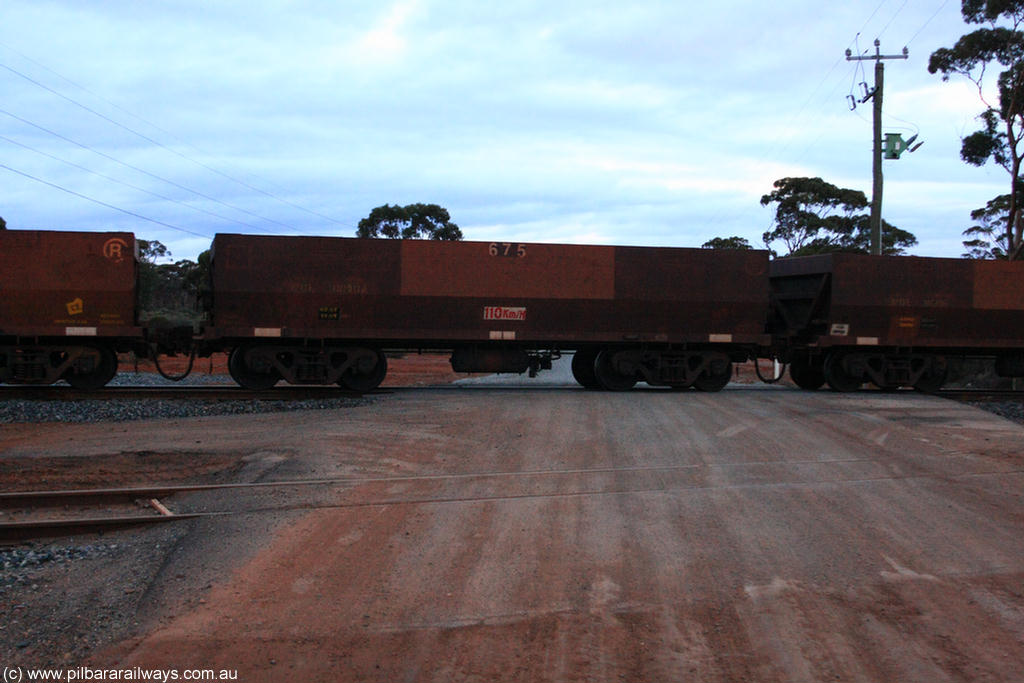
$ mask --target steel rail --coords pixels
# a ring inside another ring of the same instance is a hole
[[[212,484],[195,484],[97,489],[80,489],[12,492],[0,494],[0,509],[15,510],[136,501],[164,497],[179,493],[213,491],[231,489],[255,489],[318,486],[343,486],[352,488],[365,485],[401,482],[429,482],[495,478],[528,479],[539,477],[639,473],[697,470],[707,467],[724,466],[740,468],[778,463],[773,461],[748,463],[705,463],[701,464],[524,470],[477,472],[343,477]],[[156,515],[53,519],[0,524],[0,542],[37,537],[50,537],[127,526],[261,511],[345,507],[357,507],[424,502],[441,502],[448,499],[429,499],[397,500],[380,500],[329,505],[311,505],[302,504],[254,510],[197,512]],[[789,461],[787,465],[822,464],[822,460]],[[853,458],[826,462],[869,462],[871,458]]]
[[[1000,389],[962,389],[949,388],[940,390],[934,395],[945,398],[962,401],[979,401],[984,402],[1010,400],[1024,401],[1024,391],[1020,390]]]
[[[228,400],[289,401],[315,399],[353,398],[363,395],[337,386],[288,386],[256,391],[233,385],[201,385],[172,386],[110,386],[94,391],[83,391],[63,386],[0,386],[0,399],[54,401],[163,399],[168,400],[201,400],[224,401]],[[386,393],[385,389],[370,393]]]
[[[790,465],[869,462],[871,458],[844,458],[829,460],[812,459],[788,461],[784,463],[773,461],[762,461],[735,463],[715,462],[680,465],[656,465],[552,469],[507,470],[424,474],[343,476],[318,478],[203,484],[160,485],[156,486],[17,491],[0,493],[0,510],[120,502],[165,497],[173,494],[238,489],[282,488],[316,486],[360,486],[370,484],[383,484],[503,478],[510,479],[555,476],[569,476],[689,471],[717,467],[739,468],[785,464]]]
[[[297,503],[239,510],[226,510],[166,515],[89,518],[74,520],[46,520],[0,524],[0,542],[57,536],[130,526],[207,518],[302,511],[354,509],[400,505],[424,505],[495,502],[540,499],[560,499],[593,496],[607,496],[675,492],[708,489],[741,489],[766,486],[761,482],[738,482],[731,484],[711,484],[640,486],[616,488],[587,488],[574,491],[502,493],[456,496],[438,495],[408,498],[388,498],[332,503]],[[868,484],[883,481],[946,480],[990,476],[1024,475],[1024,470],[994,470],[981,472],[970,472],[948,477],[935,474],[862,477],[825,481],[788,481],[770,485],[777,488],[803,488],[840,483],[850,485]]]
[[[219,516],[231,513],[215,512],[165,515],[130,515],[111,517],[94,517],[88,518],[35,520],[0,523],[0,545],[29,540],[58,537],[85,533],[92,533],[144,525],[172,522],[202,517]]]

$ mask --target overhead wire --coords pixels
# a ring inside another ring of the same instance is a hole
[[[0,163],[0,167],[16,174],[88,201],[142,220],[169,228],[173,230],[203,238],[207,238],[210,236],[202,234],[125,209],[59,185],[32,175],[4,164]]]
[[[875,9],[864,23],[860,30],[857,34],[860,35],[867,26],[879,11],[881,8],[888,0],[881,0]]]
[[[841,55],[835,61],[805,100],[794,116],[790,120],[790,127],[796,131],[799,121],[818,93],[831,77],[838,67],[845,60],[845,55]],[[845,49],[855,48],[859,54],[859,38],[889,0],[880,0]],[[801,150],[792,157],[793,163],[799,162],[824,136],[824,132],[813,139],[807,141]],[[777,158],[789,151],[796,139],[806,140],[806,138],[798,138],[795,134],[789,136],[777,149],[773,154],[773,158]],[[864,74],[863,62],[858,61],[850,67],[854,85],[858,73]],[[829,100],[843,84],[845,79],[837,80],[834,86],[824,99]],[[711,223],[722,223],[728,216],[724,210],[713,218]],[[741,215],[749,211],[750,207],[738,210],[733,217]],[[904,7],[901,6],[890,20],[890,24]],[[862,115],[857,114],[859,118],[866,121]]]
[[[792,119],[792,127],[796,129],[796,124],[818,92],[829,79],[837,68],[845,59],[844,55],[840,55],[812,91]],[[860,53],[859,42],[859,37],[882,8],[890,0],[881,0],[859,30],[851,40],[846,49],[855,48],[856,52]],[[853,81],[855,84],[858,73],[864,74],[863,62],[858,61],[853,66]],[[779,156],[789,148],[795,138],[791,136],[775,156]],[[842,81],[837,81],[837,83],[824,99],[828,101],[842,85]],[[803,157],[816,141],[812,141],[797,155],[798,159]]]
[[[293,227],[270,218],[266,218],[246,209],[228,203],[194,189],[155,174],[132,164],[123,161],[101,151],[28,120],[1,108],[0,113],[64,141],[86,150],[120,165],[157,180],[166,183],[202,198],[239,212],[267,222],[276,224],[286,229],[294,231]]]
[[[106,180],[143,193],[162,200],[167,201],[216,218],[248,227],[257,230],[261,230],[257,226],[234,219],[159,193],[138,186],[121,180],[33,147],[0,134],[0,140],[78,169]]]
[[[109,123],[136,136],[145,141],[238,185],[278,202],[344,227],[355,227],[351,224],[298,204],[233,176],[175,149],[108,116],[6,64],[0,63],[1,68]],[[11,48],[1,43],[0,47],[4,47],[69,83],[100,99],[121,111],[174,138],[174,136],[158,126],[99,96],[68,78]],[[297,231],[294,227],[255,214],[249,213],[255,217],[284,226],[290,230]],[[236,210],[240,208],[226,205]]]
[[[909,46],[931,22],[945,7],[948,4],[949,0],[944,0],[937,10],[929,17],[907,42],[906,45]]]
[[[907,4],[908,0],[903,0],[903,4],[899,7],[880,32],[876,35],[876,39],[880,39],[882,36],[888,29],[896,18],[902,11]]]

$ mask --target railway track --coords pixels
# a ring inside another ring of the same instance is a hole
[[[1024,391],[1020,390],[998,389],[942,389],[935,395],[945,398],[961,401],[995,402],[999,401],[1024,401]]]
[[[160,386],[110,386],[94,391],[81,391],[68,386],[49,386],[0,386],[0,399],[54,401],[106,400],[117,399],[134,400],[145,399],[225,401],[229,400],[288,401],[315,399],[350,398],[363,395],[335,386],[285,386],[264,390],[250,390],[234,385],[206,385],[202,386],[188,385]],[[372,394],[388,393],[388,391],[377,389]]]
[[[629,477],[642,477],[646,474],[695,471],[702,466],[681,465],[547,470],[501,471],[415,475],[345,477],[209,484],[162,485],[158,486],[32,491],[0,493],[0,513],[7,521],[0,523],[0,545],[171,522],[254,513],[274,513],[302,509],[344,508],[389,505],[464,502],[521,498],[619,494],[664,489],[660,487],[601,486],[542,493],[531,489],[538,481],[558,479],[573,480],[578,477],[615,475]],[[295,500],[276,503],[268,507],[226,509],[177,513],[167,506],[180,507],[180,503],[169,501],[175,494],[227,491],[322,487],[343,487],[351,491],[358,487],[378,485],[389,487],[395,484],[419,485],[427,490],[397,498],[387,494],[360,496],[353,500],[339,500],[329,503],[312,503]],[[443,494],[435,489],[456,483],[471,484],[494,480],[508,481],[503,494],[483,493]],[[60,517],[46,517],[46,510],[61,509]]]
[[[0,493],[0,509],[6,517],[30,517],[0,523],[0,544],[26,540],[95,532],[142,525],[157,524],[203,517],[222,516],[232,512],[173,512],[160,500],[179,493],[213,491],[232,489],[252,489],[276,487],[297,487],[315,485],[345,484],[349,479],[333,479],[186,485],[168,485],[144,487],[28,491]],[[40,511],[59,507],[65,510],[64,516],[39,518]],[[109,513],[111,507],[120,508],[116,514]]]
[[[11,521],[0,522],[0,546],[27,541],[205,518],[218,518],[249,514],[277,514],[289,511],[358,508],[386,506],[488,502],[527,499],[655,493],[706,488],[721,488],[704,480],[705,469],[721,468],[758,471],[767,466],[780,467],[777,461],[760,462],[555,469],[345,477],[208,484],[16,492],[0,494],[0,516]],[[337,488],[328,499],[276,498],[250,506],[235,504],[221,509],[175,512],[169,508],[190,507],[190,501],[169,501],[174,495],[233,490],[308,489],[318,487]],[[928,479],[930,475],[893,475],[871,472],[853,473],[857,467],[874,464],[873,458],[852,458],[839,461],[853,470],[843,481],[853,483],[885,480]],[[794,478],[778,485],[801,487],[816,485],[816,478],[799,476],[802,467],[823,465],[821,461],[814,459],[784,463],[794,471]],[[1008,474],[1001,470],[954,475],[954,478]],[[759,479],[725,485],[740,488],[758,484]],[[396,483],[413,487],[396,496],[392,491]],[[50,509],[62,509],[60,518],[42,516]]]
[[[546,390],[562,388],[576,388],[575,384],[565,387],[548,385],[499,387],[491,385],[461,385],[449,384],[383,388],[364,394],[353,392],[337,386],[280,386],[265,390],[250,390],[231,384],[219,385],[123,386],[110,386],[94,391],[81,391],[68,386],[0,386],[0,399],[54,401],[109,400],[113,399],[196,400],[221,401],[235,400],[278,401],[293,401],[311,399],[351,398],[366,395],[379,395],[409,390],[429,390],[497,389],[501,388],[518,389],[526,388]],[[940,397],[964,401],[1024,401],[1024,390],[994,389],[942,389],[934,394]]]

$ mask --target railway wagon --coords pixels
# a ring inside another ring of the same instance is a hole
[[[940,258],[833,254],[779,259],[771,264],[773,323],[777,344],[787,350],[792,380],[803,388],[816,389],[826,382],[835,390],[852,391],[869,381],[882,388],[912,386],[924,391],[938,390],[946,378],[947,358],[954,356],[995,356],[997,371],[1006,376],[1024,376],[1024,262],[986,261]]]
[[[220,235],[214,238],[212,258],[212,298],[205,348],[230,350],[229,368],[236,382],[249,388],[267,388],[282,379],[290,383],[336,383],[359,392],[377,387],[387,372],[385,349],[448,349],[456,372],[536,373],[565,351],[573,351],[574,377],[586,387],[623,391],[641,380],[656,385],[718,390],[729,381],[732,362],[753,357],[768,341],[765,331],[768,303],[768,254],[762,251],[718,251],[697,249],[514,243]]]
[[[132,233],[114,232],[103,233],[6,230],[0,232],[0,383],[23,384],[48,384],[63,379],[79,389],[96,389],[107,383],[117,372],[117,350],[128,350],[143,335],[137,320],[137,266],[135,237]]]

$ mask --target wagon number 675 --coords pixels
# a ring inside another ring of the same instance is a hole
[[[526,245],[513,243],[495,243],[489,243],[489,254],[492,256],[499,256],[506,257],[521,258],[526,255]]]

